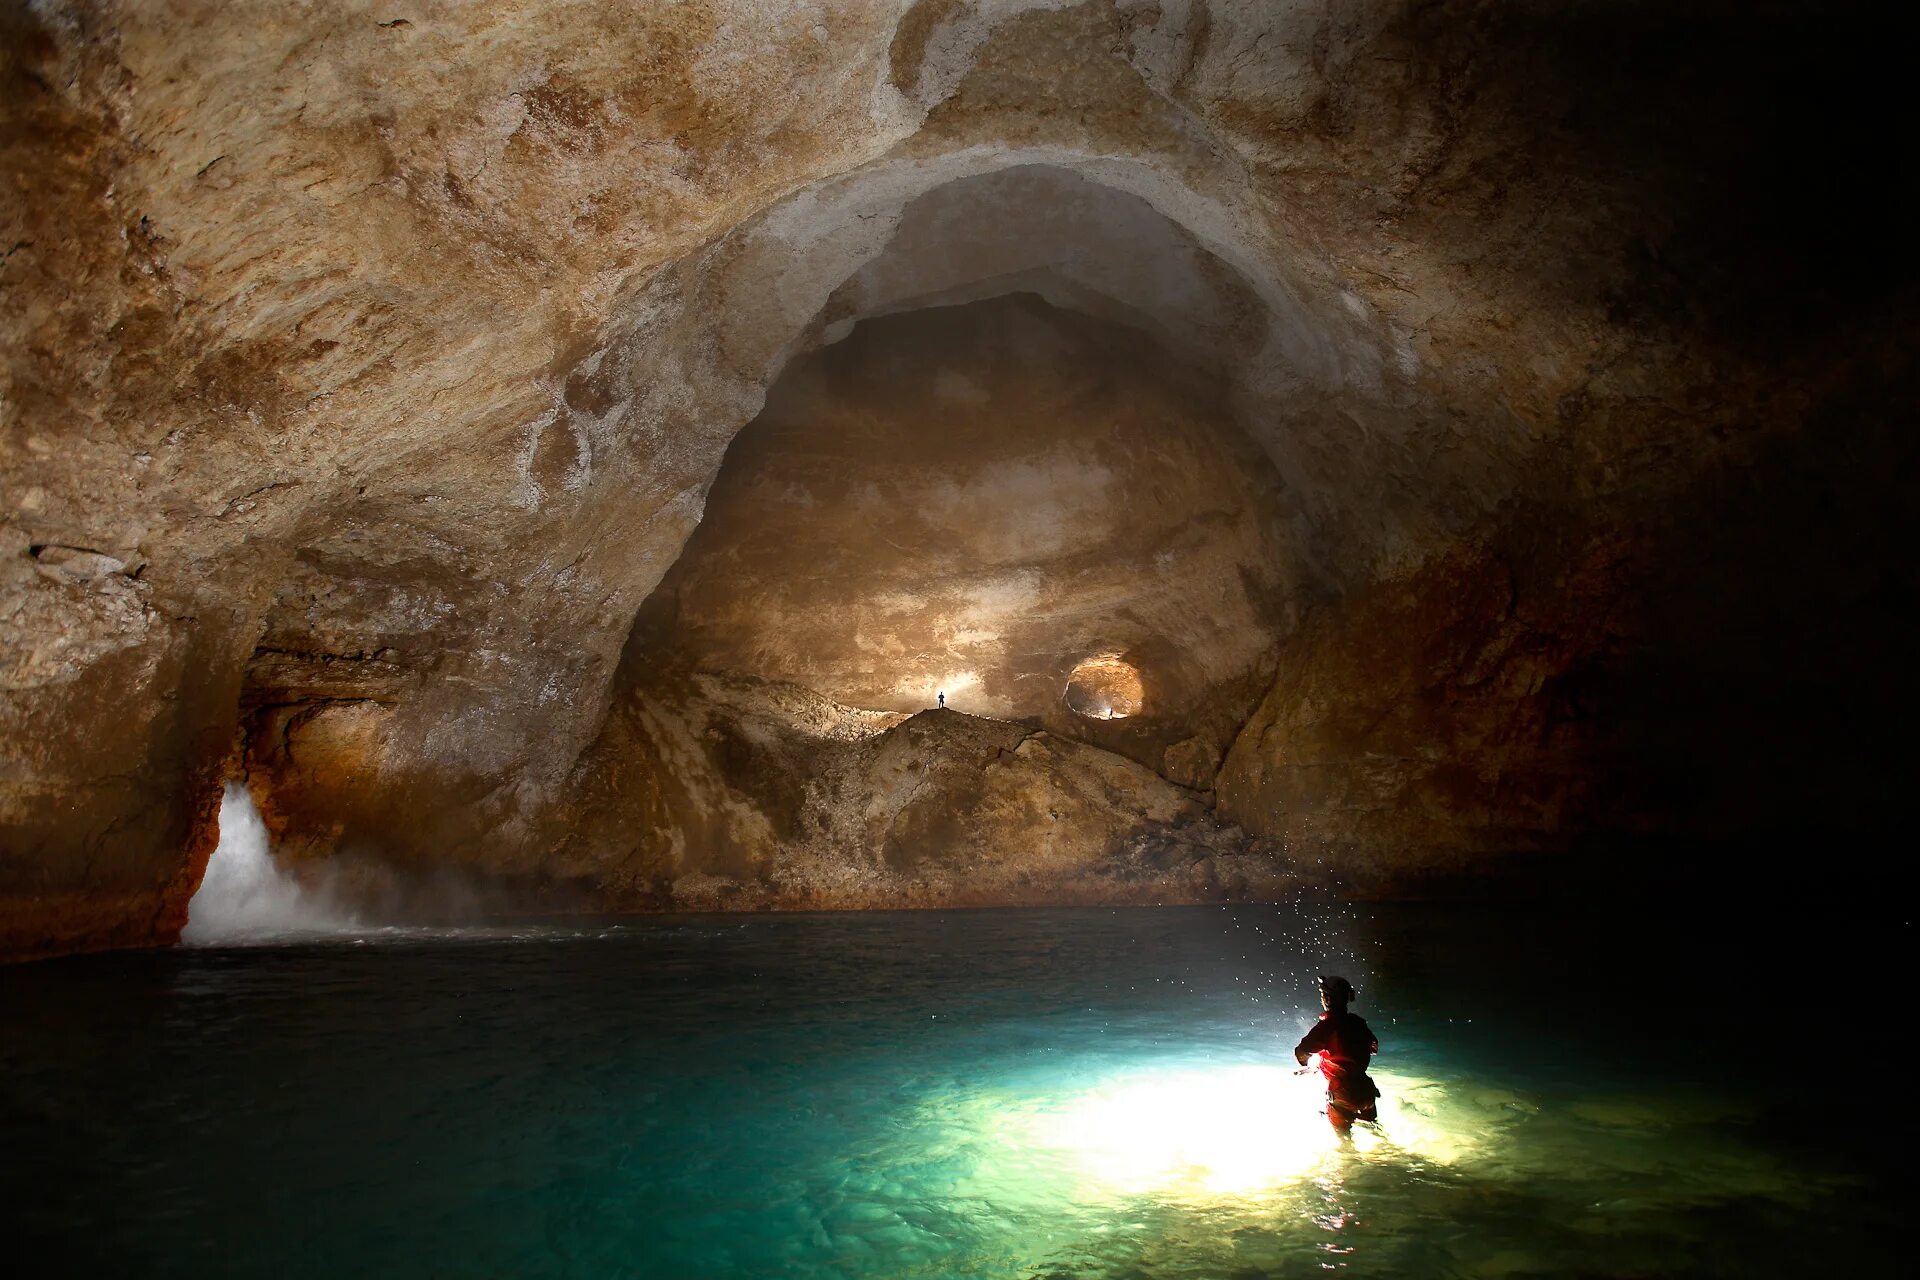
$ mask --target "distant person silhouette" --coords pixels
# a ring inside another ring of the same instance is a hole
[[[946,702],[944,691],[942,691],[937,694],[938,707],[945,708]]]
[[[1342,1134],[1349,1132],[1355,1120],[1376,1121],[1379,1090],[1366,1071],[1372,1056],[1378,1052],[1378,1041],[1364,1020],[1347,1010],[1354,994],[1351,984],[1343,977],[1324,975],[1317,980],[1324,1011],[1295,1048],[1295,1060],[1304,1068],[1313,1054],[1320,1054],[1320,1070],[1328,1082],[1327,1113],[1331,1125]]]

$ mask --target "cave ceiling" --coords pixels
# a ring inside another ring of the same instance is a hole
[[[1582,729],[1581,689],[1614,689],[1651,617],[1624,582],[1664,581],[1663,524],[1759,508],[1716,475],[1795,473],[1808,422],[1880,423],[1904,372],[1912,282],[1857,261],[1902,203],[1863,189],[1866,153],[1816,116],[1882,81],[1834,77],[1831,41],[1787,8],[1243,2],[503,3],[324,8],[96,3],[10,8],[5,23],[0,552],[0,928],[21,952],[168,939],[205,862],[221,779],[245,773],[285,849],[432,860],[605,890],[610,902],[674,905],[674,884],[745,883],[754,902],[781,901],[772,861],[823,832],[889,852],[855,875],[821,845],[794,874],[833,902],[879,905],[922,856],[900,832],[967,848],[1017,886],[1007,848],[911,808],[860,818],[907,775],[948,778],[941,805],[983,805],[1013,834],[1089,805],[1088,866],[1147,830],[1211,823],[1292,839],[1449,851],[1543,847],[1601,812],[1587,775],[1623,753]],[[1075,664],[1104,656],[1137,671],[1139,715],[1086,716],[1064,701]],[[899,722],[937,692],[1020,735]],[[1905,474],[1906,457],[1879,435],[1820,456],[1882,478]],[[1845,235],[1765,198],[1818,178]],[[1722,598],[1677,587],[1671,617]],[[924,873],[965,898],[959,862]],[[1731,600],[1695,630],[1734,629]]]

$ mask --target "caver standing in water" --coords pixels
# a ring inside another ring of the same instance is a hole
[[[1354,995],[1352,985],[1343,977],[1322,975],[1317,981],[1324,1011],[1295,1048],[1296,1061],[1304,1068],[1313,1054],[1320,1054],[1320,1069],[1328,1084],[1327,1116],[1335,1129],[1345,1134],[1355,1120],[1376,1121],[1379,1090],[1366,1071],[1371,1057],[1378,1052],[1378,1041],[1364,1020],[1347,1009]]]

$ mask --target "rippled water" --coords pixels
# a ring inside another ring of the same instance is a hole
[[[59,1259],[54,1273],[129,1276],[1060,1276],[1893,1274],[1906,1158],[1904,1103],[1858,1116],[1829,1079],[1830,985],[1765,922],[1569,922],[1500,911],[1164,908],[674,919],[442,932],[377,931],[335,943],[86,958],[0,971],[7,1037],[0,1053],[0,1218],[12,1255]],[[1306,1024],[1312,974],[1336,966],[1353,977],[1382,1044],[1383,1125],[1338,1146],[1286,1052]],[[1850,984],[1907,952],[1904,924],[1849,943]]]

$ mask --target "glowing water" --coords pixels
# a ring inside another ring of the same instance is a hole
[[[321,896],[309,892],[279,869],[271,857],[267,830],[244,785],[228,783],[219,814],[219,842],[209,860],[206,873],[189,906],[189,919],[181,940],[194,945],[226,945],[267,942],[305,935],[326,934],[353,929],[355,921]]]
[[[1898,1275],[1908,1237],[1905,1144],[1884,1133],[1841,1148],[1829,1098],[1778,1045],[1800,956],[1638,918],[1635,933],[1424,906],[1383,923],[1268,908],[878,914],[567,923],[564,928],[348,935],[368,945],[205,948],[0,969],[0,1010],[32,1034],[0,1037],[0,1230],[20,1256],[58,1257],[69,1274],[174,1277],[504,1276],[836,1280],[966,1277],[1215,1280],[1228,1276]],[[1381,1043],[1382,1124],[1339,1146],[1288,1051],[1310,1019],[1313,973],[1346,972]],[[1675,1017],[1644,1000],[1671,995],[1674,972],[1713,994]],[[1861,972],[1894,972],[1891,958],[1854,952]]]
[[[1386,1150],[1437,1163],[1453,1163],[1467,1148],[1466,1134],[1449,1132],[1394,1100],[1412,1082],[1386,1070],[1375,1074],[1389,1088],[1382,1126],[1360,1125],[1343,1143],[1323,1116],[1324,1081],[1281,1066],[1248,1063],[1223,1066],[1180,1066],[1118,1072],[1095,1087],[1049,1100],[1038,1113],[1007,1128],[1011,1146],[1028,1153],[1062,1152],[1072,1157],[1080,1193],[1118,1200],[1141,1196],[1196,1202],[1253,1199],[1339,1165],[1351,1154]]]

